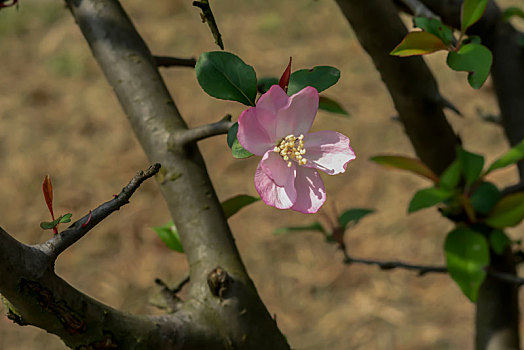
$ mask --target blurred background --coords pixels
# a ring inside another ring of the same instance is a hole
[[[43,242],[53,233],[39,229],[39,223],[50,218],[40,189],[44,176],[50,173],[54,187],[55,214],[73,213],[73,221],[118,193],[137,171],[150,166],[112,92],[63,2],[48,0],[21,0],[19,9],[0,10],[0,226],[25,244]],[[443,241],[450,226],[433,208],[406,216],[408,202],[416,190],[429,185],[425,180],[406,173],[386,170],[369,161],[370,156],[387,153],[414,155],[400,124],[392,119],[396,113],[377,72],[333,1],[225,0],[211,2],[226,48],[254,67],[258,77],[280,75],[293,56],[293,70],[328,64],[341,69],[341,81],[324,94],[339,101],[351,115],[347,117],[319,112],[313,130],[336,130],[349,136],[357,156],[344,175],[323,176],[329,197],[322,211],[327,215],[353,207],[373,208],[377,211],[345,234],[349,251],[354,257],[401,260],[423,264],[444,264]],[[415,273],[403,271],[384,272],[375,267],[342,265],[343,255],[316,233],[301,233],[277,236],[272,233],[279,227],[322,221],[322,217],[278,210],[257,202],[229,219],[239,250],[264,302],[294,349],[467,349],[473,346],[474,307],[447,275],[417,277]],[[160,278],[171,285],[184,278],[188,269],[184,256],[167,249],[151,228],[171,220],[155,181],[145,183],[126,206],[103,222],[58,258],[57,273],[79,290],[111,306],[134,313],[162,313],[151,304],[160,292],[153,279]],[[201,23],[199,10],[184,0],[121,1],[154,54],[197,58],[201,52],[218,50],[206,24]],[[439,53],[427,58],[444,95],[463,112],[463,119],[449,111],[448,116],[468,150],[486,155],[488,163],[508,148],[501,128],[481,120],[481,116],[499,114],[490,79],[479,92],[468,87],[465,73],[456,73],[444,66],[445,54]],[[190,126],[213,122],[230,112],[236,119],[245,106],[211,98],[200,89],[191,68],[161,69],[180,111]],[[220,200],[239,194],[256,195],[252,178],[259,159],[233,160],[223,135],[199,143]],[[0,318],[0,349],[66,349],[60,338],[33,327],[19,327],[6,318],[4,309]],[[516,182],[516,171],[512,168],[495,173],[489,178],[502,187]],[[503,6],[522,5],[522,1],[499,1]],[[511,232],[515,238],[521,238],[518,227]]]

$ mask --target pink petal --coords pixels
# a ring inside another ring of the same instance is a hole
[[[237,136],[240,143],[245,149],[254,154],[262,156],[267,150],[274,148],[277,141],[275,137],[276,121],[276,114],[266,110],[255,107],[251,107],[241,113],[238,123],[239,125]]]
[[[316,115],[318,108],[319,97],[318,92],[314,87],[306,87],[289,98],[289,104],[281,108],[277,113],[277,119],[276,136],[278,140],[290,134],[297,136],[301,134],[306,134],[310,129]]]
[[[278,186],[273,179],[266,174],[262,167],[262,161],[258,166],[255,175],[255,187],[261,198],[266,204],[281,209],[289,209],[297,199],[297,193],[294,186],[294,176],[289,176],[286,183],[282,186]]]
[[[296,167],[294,162],[291,162],[291,167],[288,167],[287,162],[277,153],[269,149],[264,155],[260,163],[260,165],[267,176],[269,176],[277,186],[284,186],[289,183],[293,183],[295,176]]]
[[[304,140],[304,146],[307,152],[304,156],[307,160],[305,167],[314,168],[321,170],[331,175],[345,172],[348,163],[356,157],[351,147],[349,138],[342,134],[332,131],[320,131],[305,135]]]
[[[319,174],[316,170],[302,167],[297,167],[295,183],[295,187],[297,192],[297,197],[295,202],[291,209],[297,211],[308,214],[309,213],[316,213],[326,200],[326,194],[323,182]]]
[[[272,112],[276,115],[279,110],[289,105],[289,97],[279,85],[273,85],[267,92],[260,97],[256,105],[257,108],[261,108]]]

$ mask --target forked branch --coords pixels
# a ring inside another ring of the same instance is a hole
[[[98,207],[75,222],[65,230],[54,236],[46,242],[36,247],[50,257],[54,262],[60,253],[61,253],[80,239],[94,227],[112,213],[124,205],[128,203],[130,198],[142,183],[147,179],[157,174],[160,169],[161,165],[157,163],[148,168],[147,170],[138,172],[134,178],[122,189],[122,191],[111,200],[102,204]]]

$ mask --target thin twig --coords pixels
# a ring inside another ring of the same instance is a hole
[[[448,100],[445,98],[441,96],[440,95],[441,102],[443,106],[444,107],[449,109],[458,115],[458,116],[463,117],[463,116],[459,109]]]
[[[171,67],[175,66],[188,67],[194,68],[196,64],[196,59],[194,58],[181,58],[166,56],[153,56],[155,62],[158,67]]]
[[[231,120],[231,115],[228,114],[223,118],[219,121],[214,123],[204,125],[181,131],[178,133],[174,134],[171,144],[182,145],[186,145],[192,143],[214,136],[223,134],[227,134],[229,130],[234,123]]]
[[[352,258],[348,254],[344,254],[344,264],[351,264],[356,263],[370,265],[375,265],[379,267],[383,270],[389,270],[397,268],[418,271],[418,275],[422,276],[428,273],[447,273],[448,271],[445,266],[417,265],[402,262],[398,261],[381,261],[365,259]]]
[[[220,32],[212,11],[208,0],[201,0],[199,1],[193,1],[192,5],[200,8],[202,12],[201,14],[202,22],[207,22],[215,40],[215,43],[224,51],[224,47]]]
[[[496,271],[489,269],[491,270],[487,270],[487,274],[491,277],[497,279],[507,282],[511,283],[516,284],[520,286],[524,285],[524,278],[508,273],[504,273]]]
[[[156,284],[161,287],[161,294],[167,305],[168,311],[170,313],[176,312],[180,307],[183,301],[177,295],[182,289],[190,281],[190,277],[188,274],[184,279],[179,282],[174,288],[170,288],[164,281],[159,278],[156,278],[155,281]],[[166,308],[166,306],[162,305],[155,305],[161,308]]]
[[[122,191],[111,200],[102,204],[98,207],[74,223],[65,230],[54,236],[46,242],[35,247],[39,249],[49,256],[53,262],[59,254],[79,240],[81,238],[95,226],[116,210],[128,203],[130,198],[142,183],[147,179],[157,174],[160,169],[161,165],[157,163],[148,168],[147,170],[138,172],[136,176],[122,189]]]
[[[418,271],[418,275],[422,276],[428,273],[448,273],[448,269],[444,266],[426,265],[418,265],[406,263],[398,261],[382,261],[367,259],[363,259],[353,258],[344,251],[344,264],[349,265],[354,263],[370,265],[375,265],[379,267],[383,270],[389,270],[398,268],[402,269]],[[487,275],[493,278],[519,285],[519,286],[524,285],[524,278],[512,274],[495,271],[491,269],[486,270]]]
[[[179,293],[186,284],[190,282],[190,277],[191,276],[187,275],[178,283],[177,283],[175,287],[171,288],[162,280],[160,278],[156,278],[155,281],[156,284],[168,290],[172,293],[175,294]]]
[[[524,182],[520,182],[517,184],[511,185],[501,190],[501,193],[502,197],[519,192],[520,192],[524,191]]]

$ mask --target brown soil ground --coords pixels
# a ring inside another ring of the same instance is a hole
[[[110,88],[101,73],[75,23],[61,2],[48,0],[21,0],[20,10],[8,9],[0,12],[0,199],[0,224],[23,243],[38,243],[50,237],[37,226],[49,216],[40,190],[44,174],[51,174],[54,183],[56,213],[72,212],[76,219],[117,193],[138,170],[149,166]],[[329,197],[323,213],[355,207],[375,208],[377,212],[346,233],[346,242],[352,255],[360,257],[403,260],[423,264],[443,264],[442,243],[451,224],[441,219],[434,209],[406,216],[407,203],[416,190],[430,184],[409,174],[385,170],[367,160],[380,153],[414,154],[400,124],[391,119],[396,113],[379,76],[334,2],[306,0],[288,1],[221,0],[212,3],[227,48],[255,67],[258,76],[279,76],[291,55],[295,69],[333,64],[342,71],[340,82],[325,94],[338,100],[352,115],[346,118],[320,112],[313,129],[337,130],[349,136],[358,157],[344,175],[324,178]],[[295,349],[472,349],[474,308],[448,276],[430,275],[421,278],[406,271],[383,272],[374,267],[342,265],[342,255],[317,234],[305,233],[277,237],[271,233],[280,226],[311,223],[320,217],[279,210],[257,203],[229,219],[240,251],[266,305]],[[154,181],[147,182],[129,203],[61,256],[57,264],[57,273],[78,289],[111,306],[135,313],[161,313],[151,303],[159,291],[153,282],[156,276],[172,284],[183,278],[188,268],[183,255],[168,250],[150,228],[169,221],[168,211]],[[124,0],[123,4],[155,54],[197,58],[200,53],[217,49],[206,25],[201,23],[197,9],[185,0],[154,1]],[[465,74],[455,73],[444,66],[445,55],[436,54],[426,59],[435,72],[444,95],[464,113],[463,119],[450,112],[448,116],[469,150],[486,155],[488,162],[508,148],[501,129],[480,119],[479,115],[499,113],[490,81],[478,92],[466,84]],[[227,113],[238,116],[243,106],[210,98],[198,86],[193,69],[173,68],[162,72],[186,121],[193,126],[217,120]],[[252,180],[258,159],[233,160],[222,135],[199,144],[220,199],[243,193],[256,195]],[[2,315],[0,319],[0,349],[65,349],[64,344],[55,336],[33,327],[19,327]],[[493,175],[491,179],[503,187],[517,180],[514,168]],[[511,233],[520,238],[519,229]]]

